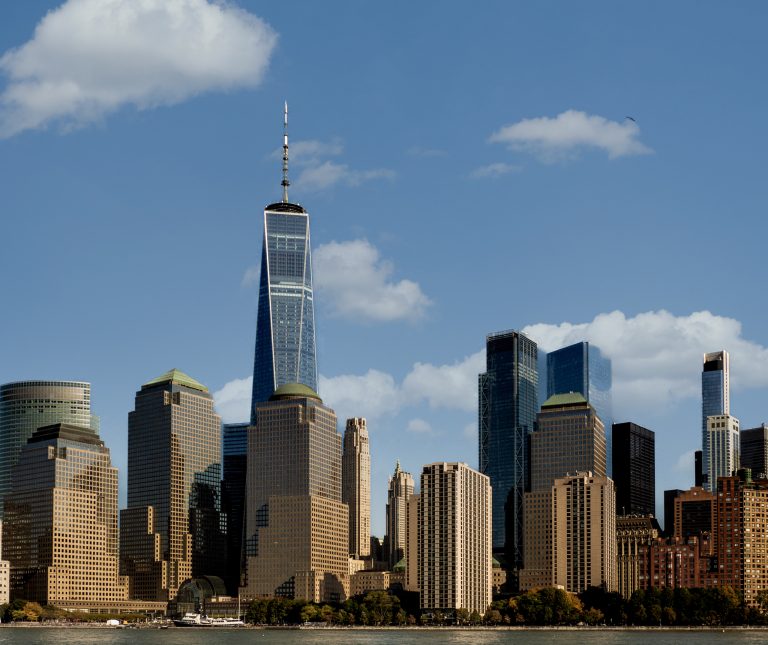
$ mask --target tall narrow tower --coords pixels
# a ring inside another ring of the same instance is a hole
[[[255,406],[267,401],[277,387],[289,383],[301,383],[317,391],[317,378],[309,216],[303,207],[288,201],[288,116],[286,103],[284,114],[283,158],[282,173],[282,201],[270,204],[265,208],[263,226],[264,233],[261,263],[252,392],[251,423],[255,422]]]
[[[385,556],[391,569],[407,554],[407,501],[414,493],[414,480],[410,473],[401,470],[398,460],[393,475],[389,478],[388,493],[388,499],[386,507],[386,519]]]
[[[487,371],[479,376],[479,470],[490,478],[492,490],[492,534],[494,554],[505,560],[505,568],[512,573],[513,587],[516,573],[523,566],[523,496],[530,483],[529,444],[537,412],[538,368],[537,344],[517,330],[488,334],[486,354]]]
[[[730,415],[729,358],[728,351],[706,353],[703,358],[702,381],[702,437],[704,486],[707,490],[716,491],[717,483],[709,474],[709,465],[711,460],[707,424],[707,418],[711,416]]]
[[[349,506],[349,552],[352,557],[357,558],[368,557],[370,553],[370,455],[366,418],[347,418],[343,444],[342,475],[342,501]]]

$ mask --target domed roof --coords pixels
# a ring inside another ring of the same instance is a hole
[[[303,384],[297,383],[288,383],[278,387],[269,399],[271,401],[295,398],[309,398],[314,399],[322,403],[321,399],[317,393],[309,387]]]

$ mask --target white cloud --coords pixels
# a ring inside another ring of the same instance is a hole
[[[521,166],[500,162],[496,162],[477,168],[470,173],[470,177],[475,179],[488,178],[495,178],[514,172],[518,172],[521,170]]]
[[[394,171],[388,169],[358,170],[353,170],[346,164],[340,164],[327,160],[321,163],[305,168],[298,176],[295,185],[303,190],[313,192],[330,188],[337,184],[342,183],[348,186],[357,186],[368,181],[378,179],[392,179],[395,175]]]
[[[406,279],[395,282],[390,279],[394,269],[390,263],[381,259],[378,250],[366,240],[354,240],[345,242],[332,242],[318,247],[313,254],[313,265],[315,285],[319,293],[323,293],[323,300],[330,304],[336,314],[347,318],[378,321],[413,320],[421,318],[431,302],[416,282]]]
[[[331,141],[327,142],[316,140],[305,140],[291,141],[289,151],[290,161],[291,165],[317,165],[325,157],[337,156],[343,154],[344,146],[340,139],[336,138]],[[282,147],[275,149],[272,154],[272,158],[282,158],[283,151]]]
[[[250,287],[258,284],[260,276],[260,266],[250,266],[245,271],[241,281],[241,287]]]
[[[484,350],[451,364],[437,366],[423,363],[415,363],[400,385],[392,375],[376,369],[370,369],[363,375],[344,374],[332,377],[320,376],[318,390],[324,402],[335,410],[340,420],[355,416],[364,416],[369,420],[398,414],[402,409],[428,403],[430,407],[464,411],[474,411],[477,404],[477,375],[483,368]],[[213,394],[217,410],[226,422],[236,422],[250,418],[250,406],[252,377],[231,380]]]
[[[426,400],[432,408],[451,408],[470,412],[477,409],[478,374],[485,371],[485,349],[448,365],[437,366],[426,363],[416,363],[409,374],[404,379],[402,389],[406,400],[420,401]]]
[[[365,375],[341,375],[330,378],[321,375],[319,381],[319,392],[325,403],[335,410],[339,419],[360,416],[373,419],[389,414],[396,414],[399,410],[401,405],[399,388],[394,379],[390,374],[370,368]]]
[[[202,0],[69,0],[60,7],[48,13],[36,27],[33,38],[19,48],[7,51],[0,59],[0,70],[10,79],[0,98],[0,136],[11,136],[25,130],[39,128],[55,123],[68,130],[95,121],[125,105],[131,105],[141,109],[175,104],[200,93],[256,86],[261,82],[277,39],[275,32],[261,19],[227,3]]]
[[[252,393],[252,377],[231,380],[217,391],[213,393],[216,411],[221,416],[224,423],[236,423],[250,420],[250,405]]]
[[[575,324],[566,321],[557,325],[542,323],[526,327],[522,330],[538,343],[546,352],[583,340],[593,342],[613,361],[613,389],[614,407],[620,413],[641,411],[648,406],[667,405],[688,397],[700,396],[700,374],[703,353],[727,349],[731,357],[731,385],[735,388],[768,387],[768,349],[743,337],[740,322],[734,319],[715,315],[706,310],[685,316],[676,316],[663,310],[628,317],[619,311],[597,315],[591,322]]]
[[[679,456],[677,461],[673,467],[674,471],[686,475],[690,475],[694,473],[695,465],[695,451],[691,450],[684,453]]]
[[[406,427],[409,432],[420,434],[432,434],[433,432],[432,426],[426,421],[419,418],[411,419]]]
[[[568,110],[553,118],[545,117],[525,119],[513,124],[504,126],[490,137],[490,142],[506,144],[513,150],[529,151],[547,162],[567,157],[584,148],[595,148],[605,151],[610,158],[651,153],[653,151],[638,140],[640,129],[634,121],[626,119],[622,122],[611,121],[601,116],[588,114],[582,111]]]

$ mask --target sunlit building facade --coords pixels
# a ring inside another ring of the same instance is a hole
[[[370,482],[370,470],[371,466],[369,440],[366,419],[359,417],[347,419],[343,443],[342,478],[342,501],[349,507],[349,554],[355,558],[365,558],[370,556],[371,521]]]
[[[0,385],[0,517],[2,517],[2,501],[10,487],[11,473],[22,449],[35,430],[41,427],[58,423],[64,423],[86,428],[99,432],[99,418],[91,414],[91,398],[90,383],[78,381],[41,381],[22,381]]]
[[[710,475],[709,469],[711,464],[710,447],[707,425],[707,421],[710,416],[730,415],[730,360],[728,351],[718,351],[704,354],[703,358],[702,379],[702,419],[701,426],[702,430],[703,470],[703,487],[710,491],[716,490],[717,482],[717,475]]]
[[[121,568],[125,575],[160,576],[161,580],[145,581],[140,590],[155,590],[156,595],[143,600],[168,600],[174,597],[180,585],[187,579],[220,572],[224,567],[225,542],[222,527],[220,491],[221,477],[221,418],[214,412],[213,399],[206,387],[181,371],[174,369],[142,385],[136,394],[134,411],[128,414],[128,508],[121,511]]]

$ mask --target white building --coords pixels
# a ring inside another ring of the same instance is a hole
[[[727,414],[707,417],[708,462],[707,467],[709,478],[710,490],[717,491],[717,477],[728,477],[740,468],[740,447],[739,420]]]

